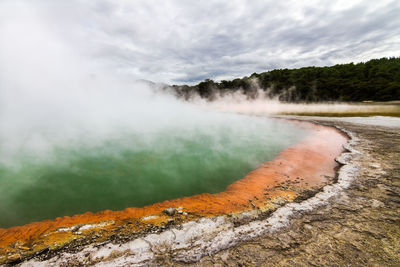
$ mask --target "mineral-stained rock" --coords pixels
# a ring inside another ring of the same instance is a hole
[[[7,262],[10,263],[18,261],[21,259],[21,255],[17,253],[13,254],[12,254],[8,256],[7,257]]]
[[[178,211],[174,208],[168,208],[164,210],[163,213],[167,214],[167,215],[171,216],[176,215],[174,214]]]

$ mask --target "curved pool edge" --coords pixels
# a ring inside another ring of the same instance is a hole
[[[142,208],[130,208],[120,211],[104,211],[96,213],[87,213],[70,217],[57,218],[56,220],[39,222],[6,229],[0,229],[0,262],[18,262],[35,256],[57,254],[64,250],[68,251],[73,248],[84,251],[83,247],[90,245],[104,246],[105,243],[124,243],[139,242],[137,238],[154,235],[159,236],[177,232],[191,224],[210,225],[205,228],[219,229],[218,224],[227,220],[236,228],[246,225],[250,222],[262,218],[272,218],[281,209],[297,203],[286,203],[306,199],[336,181],[336,167],[335,158],[343,153],[342,145],[348,140],[341,133],[326,126],[315,125],[308,122],[297,122],[306,127],[312,127],[313,135],[284,150],[273,160],[265,163],[242,179],[232,184],[223,192],[215,194],[202,194],[158,203]],[[334,145],[327,136],[336,136],[337,140]],[[324,180],[320,177],[329,177]],[[190,229],[197,232],[201,230]]]

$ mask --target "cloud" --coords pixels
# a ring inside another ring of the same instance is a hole
[[[42,0],[32,4],[28,1],[8,1],[25,5],[27,10],[39,13],[43,19],[48,24],[72,46],[90,56],[92,60],[99,61],[133,77],[168,83],[195,83],[205,78],[228,79],[277,68],[289,68],[313,65],[320,66],[342,63],[364,61],[385,56],[398,56],[400,49],[400,3],[396,1],[309,1],[305,3],[297,1],[185,1],[181,0],[163,1],[148,0],[144,1],[115,1],[111,0],[89,1],[80,0],[68,1],[50,1]],[[7,7],[8,13],[16,12],[19,5],[15,4]]]

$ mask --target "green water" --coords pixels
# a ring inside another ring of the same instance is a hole
[[[171,129],[149,137],[136,133],[126,133],[121,136],[106,139],[92,143],[81,141],[56,146],[45,156],[35,156],[24,154],[19,157],[18,164],[1,164],[0,169],[0,227],[8,227],[45,219],[52,219],[59,216],[70,215],[91,211],[95,212],[106,209],[119,210],[133,206],[140,207],[165,200],[207,192],[212,193],[223,191],[228,185],[241,178],[264,161],[271,160],[279,151],[301,139],[307,133],[293,124],[257,118],[245,117],[240,125],[226,123],[211,129],[203,128],[178,131]]]

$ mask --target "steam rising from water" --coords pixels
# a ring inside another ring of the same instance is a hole
[[[400,104],[371,104],[365,103],[361,104],[341,103],[315,103],[311,104],[301,103],[283,103],[276,99],[264,98],[248,99],[244,96],[233,95],[235,96],[226,96],[217,99],[211,102],[197,101],[201,105],[205,105],[221,111],[255,115],[293,114],[306,115],[314,115],[319,116],[323,115],[334,116],[357,116],[380,115],[400,116]]]
[[[62,36],[59,29],[55,30],[30,9],[21,5],[17,12],[7,13],[7,8],[0,9],[0,212],[0,228],[58,216],[107,209],[122,209],[129,206],[140,206],[167,199],[206,192],[219,192],[262,162],[272,159],[279,151],[302,138],[307,133],[291,125],[267,119],[230,114],[214,111],[210,107],[224,111],[257,114],[267,114],[308,109],[311,106],[282,104],[273,100],[266,100],[261,91],[255,100],[245,100],[243,95],[229,95],[209,103],[193,101],[199,105],[178,100],[169,93],[154,92],[146,83],[137,81],[108,67],[107,63],[93,57],[84,49],[78,49],[71,40]],[[321,105],[311,107],[319,111],[324,108],[347,108],[346,105]]]
[[[375,103],[371,101],[362,103],[329,102],[319,103],[290,103],[278,101],[279,95],[271,98],[269,89],[265,90],[261,89],[257,79],[254,78],[249,80],[251,84],[250,88],[244,93],[243,89],[237,90],[233,90],[222,91],[214,90],[212,93],[212,101],[207,101],[201,98],[196,93],[189,95],[190,101],[202,106],[210,107],[220,111],[256,115],[273,115],[280,114],[303,115],[330,116],[364,116],[379,115],[400,117],[400,101],[395,101],[384,103]],[[287,93],[291,94],[289,88]]]
[[[273,122],[266,119],[214,112],[177,100],[171,95],[153,92],[148,86],[106,67],[103,63],[78,50],[25,7],[21,6],[20,11],[8,16],[7,10],[0,10],[0,215],[0,227],[7,227],[59,216],[106,209],[122,209],[129,206],[140,206],[163,200],[198,193],[223,191],[227,185],[240,178],[263,162],[270,159],[285,147],[297,141],[306,133],[282,122]]]
[[[81,142],[87,140],[91,142],[102,139],[106,136],[118,136],[124,131],[134,131],[150,138],[156,132],[168,127],[193,127],[206,122],[209,117],[190,106],[180,103],[167,95],[155,95],[144,85],[121,75],[75,50],[73,46],[56,34],[39,19],[23,9],[13,17],[7,16],[1,21],[0,50],[0,142],[1,146],[0,163],[10,163],[19,154],[35,156],[47,154],[55,144],[74,144],[77,140]]]

